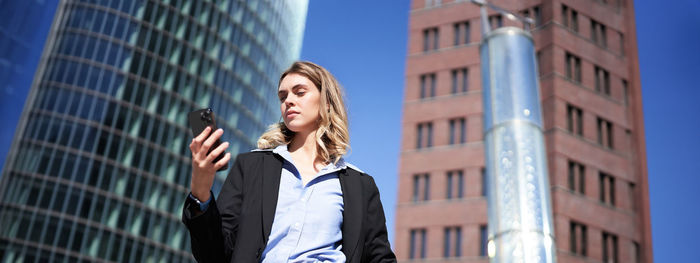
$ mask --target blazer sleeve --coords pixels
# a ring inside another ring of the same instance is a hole
[[[391,248],[387,235],[385,216],[378,189],[374,180],[371,176],[367,176],[369,179],[369,196],[367,210],[367,227],[366,232],[364,253],[362,262],[396,262],[396,258]]]
[[[241,211],[241,207],[243,196],[243,176],[240,158],[237,158],[224,183],[217,199],[213,199],[206,210],[202,214],[198,209],[198,204],[188,197],[183,209],[182,220],[190,232],[191,246],[193,255],[198,262],[230,262],[235,244]]]

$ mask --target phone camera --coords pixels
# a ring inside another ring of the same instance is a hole
[[[209,108],[204,111],[203,110],[200,114],[201,119],[207,122],[208,123],[212,123],[211,113],[213,112],[211,108]]]

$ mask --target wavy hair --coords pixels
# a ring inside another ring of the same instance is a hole
[[[279,79],[278,88],[285,76],[292,73],[299,74],[309,79],[320,90],[320,118],[319,125],[316,135],[316,144],[319,155],[324,162],[330,162],[337,163],[341,157],[347,153],[350,147],[347,114],[343,99],[342,88],[338,82],[332,74],[324,68],[314,63],[306,61],[297,61],[292,64],[290,68],[283,72]],[[280,145],[290,143],[296,133],[287,128],[283,121],[270,125],[265,133],[260,136],[257,142],[258,149],[267,149],[274,148]]]

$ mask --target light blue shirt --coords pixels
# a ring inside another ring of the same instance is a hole
[[[271,151],[284,159],[281,174],[279,192],[275,215],[267,245],[262,256],[262,262],[345,262],[346,258],[342,251],[342,230],[344,205],[341,187],[337,172],[350,166],[342,158],[335,164],[331,163],[326,166],[304,187],[300,174],[293,161],[286,145],[280,145]]]

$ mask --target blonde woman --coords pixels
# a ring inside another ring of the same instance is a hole
[[[396,262],[388,241],[384,214],[377,187],[372,177],[342,159],[349,147],[348,122],[340,85],[327,70],[311,62],[296,62],[279,77],[278,95],[283,122],[272,125],[257,141],[258,150],[238,155],[218,197],[214,199],[210,190],[216,170],[231,160],[228,152],[220,161],[213,163],[215,157],[225,152],[228,145],[226,141],[207,155],[208,150],[223,133],[221,129],[211,132],[210,127],[194,138],[190,146],[192,153],[192,168],[191,191],[183,210],[183,221],[190,231],[193,256],[200,262]]]

